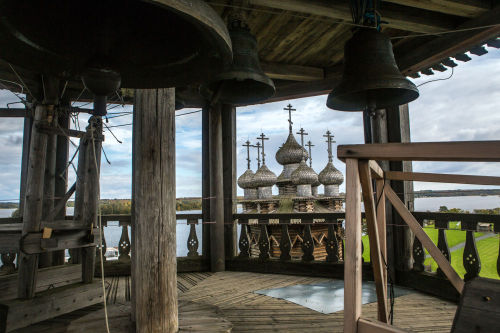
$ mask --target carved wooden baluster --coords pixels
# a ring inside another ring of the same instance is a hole
[[[463,280],[468,281],[478,276],[481,269],[481,263],[479,255],[477,250],[476,243],[474,236],[474,232],[476,229],[476,224],[472,221],[461,221],[461,229],[466,231],[466,240],[463,255],[463,263],[466,273]]]
[[[198,253],[199,241],[196,232],[196,226],[198,223],[198,219],[188,219],[186,224],[190,225],[190,230],[187,242],[188,253],[188,257],[196,257],[200,254]]]
[[[326,222],[328,225],[328,233],[326,241],[326,250],[327,254],[326,261],[335,263],[339,262],[339,244],[335,230],[336,228],[336,220],[335,222],[331,219],[327,219]]]
[[[259,220],[260,228],[260,233],[259,242],[258,240],[260,255],[259,253],[259,258],[263,260],[266,260],[270,258],[270,252],[269,254],[270,249],[269,238],[267,228],[267,220],[261,219],[263,220]]]
[[[101,230],[102,240],[102,246],[100,246],[99,241],[99,239],[96,239],[96,245],[97,243],[96,250],[96,261],[103,260],[103,262],[106,262],[106,258],[105,256],[107,248],[104,231],[104,227],[108,225],[103,223]],[[102,248],[102,258],[101,255],[101,251],[98,249]],[[70,250],[70,255],[72,255],[71,251]]]
[[[5,274],[9,274],[15,272],[15,266],[14,262],[16,258],[16,253],[2,253],[1,255],[0,253],[0,258],[2,262],[2,266],[0,268],[0,272],[1,272]]]
[[[118,260],[126,262],[130,261],[130,241],[128,232],[128,228],[127,224],[122,226],[122,231],[121,236],[119,242],[118,250],[119,252],[119,256]]]
[[[417,272],[421,272],[424,271],[425,252],[423,247],[420,241],[417,237],[414,237],[413,250],[413,255],[414,261],[413,270]],[[418,219],[419,224],[423,227],[423,219]]]
[[[306,262],[309,262],[314,260],[314,248],[315,248],[311,230],[312,219],[309,219],[305,220],[304,232],[303,236],[302,249],[303,253],[302,260]]]
[[[448,227],[448,220],[446,219],[436,219],[435,222],[435,228],[438,228],[438,244],[437,246],[439,250],[440,250],[447,260],[451,262],[451,256],[449,248],[445,231]],[[439,275],[444,276],[444,274],[438,266],[437,272]]]
[[[249,258],[250,256],[250,239],[248,233],[248,219],[239,219],[240,227],[241,225],[241,230],[239,242],[239,249],[240,251],[239,256],[243,258]]]
[[[280,224],[282,224],[281,229],[280,252],[281,250],[280,259],[280,260],[285,261],[291,260],[291,240],[289,235],[288,226],[290,222],[290,219],[283,219],[285,220],[280,220]]]

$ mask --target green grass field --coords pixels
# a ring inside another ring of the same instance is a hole
[[[495,279],[500,279],[497,273],[496,265],[499,252],[499,237],[497,234],[496,236],[478,241],[476,244],[481,262],[481,267],[480,276]],[[463,255],[464,247],[451,253],[451,264],[462,278],[465,273],[465,269],[463,265]],[[446,230],[446,234],[449,248],[465,242],[466,232],[459,230]],[[368,237],[366,234],[362,239],[364,247],[363,257],[365,262],[370,262],[370,251]],[[438,240],[438,230],[431,227],[424,227],[425,231],[436,245]],[[424,263],[426,265],[432,265],[432,271],[436,271],[437,265],[432,258],[427,258]],[[483,233],[475,232],[475,238],[479,237],[483,235]],[[450,228],[455,228],[459,229],[460,225],[454,225],[450,224]]]

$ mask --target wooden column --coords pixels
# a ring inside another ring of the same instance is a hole
[[[69,137],[59,135],[57,138],[55,174],[55,189],[54,193],[56,198],[55,201],[55,206],[59,203],[65,195],[67,190],[68,176],[66,168],[68,162],[69,150]],[[60,110],[57,120],[60,128],[65,129],[70,129],[70,120],[68,112]],[[64,250],[53,252],[53,256],[52,261],[53,265],[60,265],[64,264],[65,255]],[[56,220],[64,220],[66,216],[66,209],[64,208],[53,218]],[[65,101],[61,103],[62,108],[69,106],[69,101]]]
[[[225,253],[226,260],[237,255],[237,230],[232,217],[233,213],[236,213],[236,131],[236,108],[231,105],[224,104],[222,107],[222,134],[223,156],[223,171],[224,215],[224,231]]]
[[[388,273],[393,281],[395,281],[394,245],[393,244],[393,227],[385,227],[386,232],[385,233],[385,239],[383,238],[384,234],[380,232],[381,238],[381,245],[384,255],[384,259],[387,264]],[[388,143],[387,114],[387,110],[383,109],[378,109],[373,118],[372,123],[373,143]],[[377,193],[377,201],[380,205],[382,203],[386,206],[382,208],[377,207],[377,214],[382,209],[385,213],[386,220],[388,224],[392,224],[392,207],[390,202],[386,201],[384,196],[381,195],[381,191],[384,186],[383,180],[377,182],[376,187]],[[389,171],[389,161],[378,161],[379,164],[384,171]]]
[[[176,263],[175,158],[175,89],[168,89],[135,90],[134,114],[134,156],[132,157],[134,165],[134,221],[135,225],[134,240],[134,265],[135,307],[136,331],[140,333],[161,332],[177,332],[178,324]]]
[[[355,159],[346,159],[346,193],[345,226],[345,242],[344,265],[344,333],[356,333],[358,320],[361,314],[362,278],[362,255],[361,246],[362,242],[361,215],[361,191],[360,180],[358,170],[358,161]]]
[[[99,181],[102,140],[102,121],[101,117],[92,116],[89,120],[89,124],[87,128],[87,135],[85,139],[88,142],[86,146],[86,169],[84,170],[85,188],[83,194],[83,201],[81,219],[82,223],[87,229],[98,225],[98,209],[100,198],[100,188]],[[87,283],[92,282],[95,270],[96,246],[82,248],[82,282]]]
[[[211,191],[210,196],[210,220],[211,223],[210,234],[211,270],[214,272],[225,271],[224,236],[224,205],[223,166],[222,123],[222,104],[216,104],[211,108],[209,113],[210,141],[210,187]]]
[[[47,133],[47,147],[44,177],[44,187],[42,215],[42,219],[45,221],[50,212],[54,209],[55,183],[57,138],[57,135],[53,133]],[[39,259],[39,266],[40,268],[52,266],[52,252],[41,253]],[[51,116],[52,118],[53,116],[52,123],[57,122],[57,116],[54,112]]]
[[[41,222],[43,198],[44,177],[47,141],[47,135],[43,133],[36,126],[47,122],[47,115],[51,106],[40,104],[36,106],[32,131],[29,156],[26,186],[26,193],[23,212],[23,235],[33,232],[39,232],[41,228]],[[18,282],[18,298],[30,298],[34,296],[36,283],[37,271],[39,256],[38,254],[29,255],[21,253],[19,259]]]
[[[209,108],[205,106],[202,111],[202,213],[203,217],[202,234],[202,255],[206,258],[210,258],[210,224],[205,223],[210,221],[210,201],[209,197],[211,192],[210,187],[210,143]]]
[[[30,147],[31,138],[33,123],[33,117],[24,117],[23,141],[22,156],[21,168],[20,191],[20,199],[19,210],[21,216],[24,210],[24,203],[25,199],[27,178]]]
[[[396,269],[404,271],[409,271],[412,267],[412,244],[413,236],[411,231],[404,222],[396,211],[392,209],[393,218],[391,223],[395,225],[393,228],[393,239],[394,258]],[[387,109],[387,116],[388,142],[400,142],[405,143],[411,141],[410,136],[410,130],[408,104]],[[413,182],[409,181],[391,181],[391,186],[411,212],[414,210]],[[412,172],[412,161],[404,161],[402,162],[390,162],[390,171],[399,171]]]

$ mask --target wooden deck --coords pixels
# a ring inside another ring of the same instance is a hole
[[[324,282],[329,279],[269,274],[264,274],[241,272],[222,272],[218,273],[182,273],[178,275],[178,287],[180,307],[180,331],[201,332],[229,332],[232,325],[232,332],[303,332],[311,329],[315,332],[342,332],[343,311],[326,315],[287,301],[253,293],[257,290],[282,287],[291,285]],[[395,299],[394,312],[396,326],[414,332],[449,332],[456,308],[453,303],[416,292]],[[103,307],[99,305],[71,313],[15,332],[91,332],[96,333],[105,332]],[[108,291],[108,307],[112,328],[111,332],[129,332],[130,284],[130,277],[107,278]],[[376,303],[363,305],[363,316],[369,318],[376,318]]]

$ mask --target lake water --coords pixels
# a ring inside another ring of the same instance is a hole
[[[454,208],[458,208],[471,211],[474,209],[488,209],[500,207],[500,196],[466,196],[462,197],[442,197],[420,198],[415,199],[415,211],[437,211],[440,206],[447,206],[449,209]],[[177,256],[186,256],[188,251],[187,248],[187,242],[190,226],[188,226],[186,220],[177,220]],[[118,222],[109,222],[104,232],[106,242],[108,247],[117,247],[121,236],[121,232],[122,228],[118,226]],[[201,253],[202,243],[202,225],[198,224],[195,228],[199,242],[199,253]],[[10,217],[12,213],[15,209],[0,209],[0,217]],[[201,210],[186,211],[178,212],[180,214],[194,214],[201,213]],[[73,215],[73,207],[67,207],[67,215]],[[130,227],[129,229],[129,238],[130,236]]]

